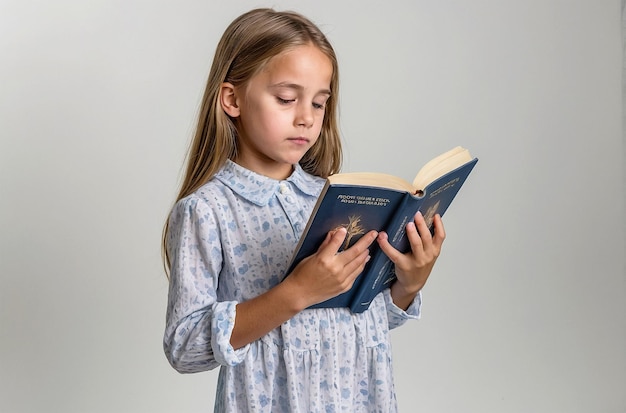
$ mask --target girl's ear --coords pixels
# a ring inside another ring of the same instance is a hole
[[[220,103],[222,107],[226,114],[233,118],[239,117],[240,111],[237,100],[235,91],[235,87],[231,83],[225,82],[221,84],[220,97]]]

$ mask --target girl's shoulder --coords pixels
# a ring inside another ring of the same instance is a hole
[[[213,209],[216,205],[216,201],[219,205],[220,201],[225,199],[225,186],[218,180],[212,178],[189,195],[188,195],[178,200],[175,207],[179,208],[208,209]]]

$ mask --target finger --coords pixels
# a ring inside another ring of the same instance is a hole
[[[412,252],[416,254],[423,252],[425,248],[425,243],[424,239],[419,235],[421,235],[418,231],[414,222],[409,222],[406,226],[406,233]]]
[[[420,237],[422,242],[429,242],[433,239],[427,224],[422,214],[418,211],[414,218],[414,223],[417,228]]]
[[[387,233],[381,232],[378,236],[377,240],[379,245],[381,249],[395,265],[403,255],[402,253],[392,246],[389,242]]]
[[[342,245],[344,241],[347,234],[347,230],[342,227],[328,233],[325,240],[319,247],[318,252],[321,255],[328,255],[332,256],[336,254]]]
[[[341,253],[337,254],[338,262],[342,265],[346,265],[353,260],[365,252],[365,253],[369,254],[369,248],[372,243],[376,238],[379,233],[373,230],[363,236],[349,248],[345,250],[341,251]]]
[[[436,245],[441,246],[446,236],[445,230],[441,216],[438,214],[434,217],[433,221],[434,229],[434,234],[433,241]]]
[[[361,274],[365,266],[370,259],[369,251],[365,250],[344,266],[344,270],[347,275],[347,279],[352,279],[352,281],[360,274]]]
[[[325,238],[318,248],[318,252],[320,251],[327,246],[330,241],[335,233],[336,233],[336,230],[332,230],[327,233]]]
[[[378,234],[377,231],[372,230],[363,236],[353,245],[347,249],[341,252],[340,254],[344,264],[345,264],[351,261],[368,249],[375,239]]]

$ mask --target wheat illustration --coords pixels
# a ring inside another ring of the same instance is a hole
[[[348,217],[348,223],[338,226],[337,228],[343,227],[347,229],[347,234],[342,248],[344,249],[348,248],[351,242],[352,238],[358,235],[366,233],[364,229],[360,224],[361,218],[360,216],[353,215]]]
[[[437,212],[439,209],[440,201],[438,201],[433,205],[425,212],[423,216],[427,226],[430,228],[432,225],[434,216]]]

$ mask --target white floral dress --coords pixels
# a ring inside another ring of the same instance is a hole
[[[165,353],[172,366],[181,373],[194,373],[221,366],[215,404],[215,412],[375,412],[388,413],[397,411],[393,379],[389,330],[419,316],[420,294],[406,312],[394,306],[388,289],[378,295],[367,311],[355,315],[345,308],[306,309],[250,345],[234,350],[229,342],[234,323],[236,304],[253,298],[273,287],[284,277],[295,247],[325,180],[306,173],[297,164],[290,178],[280,181],[264,177],[229,161],[216,176],[193,194],[179,201],[171,213],[168,242],[172,266],[164,340]]]

